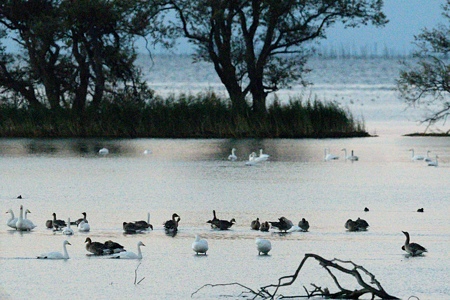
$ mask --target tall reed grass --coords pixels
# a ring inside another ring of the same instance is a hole
[[[252,116],[251,110],[247,117],[232,118],[230,100],[218,97],[214,92],[206,92],[195,95],[189,94],[171,95],[165,98],[155,97],[146,101],[134,101],[130,99],[122,99],[118,101],[106,101],[95,111],[87,110],[81,119],[70,109],[62,109],[57,112],[46,110],[37,111],[5,104],[0,105],[0,133],[2,137],[97,137],[126,138],[143,137],[166,138],[298,138],[351,137],[368,136],[363,121],[356,121],[350,112],[333,102],[322,102],[317,99],[304,101],[300,98],[291,99],[286,105],[277,100],[268,106],[267,117],[262,119]]]

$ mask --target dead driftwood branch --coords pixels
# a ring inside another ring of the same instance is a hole
[[[239,283],[221,284],[207,284],[201,287],[192,294],[191,297],[203,288],[208,286],[213,287],[231,285],[237,285],[243,287],[247,293],[252,294],[254,299],[282,299],[303,298],[322,297],[330,299],[358,299],[362,296],[367,294],[371,295],[371,299],[379,298],[382,299],[400,299],[387,293],[373,274],[363,267],[358,265],[351,261],[345,261],[338,259],[328,260],[316,254],[306,254],[293,275],[283,276],[278,279],[278,283],[261,287],[256,291]],[[332,293],[328,287],[323,288],[314,284],[310,284],[314,289],[309,291],[304,287],[306,295],[297,295],[289,296],[278,294],[281,288],[292,285],[298,277],[301,270],[305,263],[310,258],[316,260],[325,269],[332,279],[338,290]],[[354,290],[347,289],[340,284],[337,277],[333,271],[348,274],[354,277],[361,288]],[[370,283],[366,283],[363,278],[364,273],[370,278]],[[350,265],[350,268],[345,267],[344,265]]]
[[[137,273],[138,269],[141,264],[142,263],[139,263],[135,270],[135,272],[134,285],[138,285],[146,278],[144,277],[138,281],[137,280],[137,275],[138,277]]]

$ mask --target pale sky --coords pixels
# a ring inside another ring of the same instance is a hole
[[[338,24],[327,30],[327,40],[322,41],[321,45],[326,48],[339,48],[352,49],[359,54],[361,48],[365,47],[372,51],[376,47],[379,55],[383,53],[383,49],[387,48],[395,54],[409,54],[414,48],[413,42],[414,36],[419,34],[421,29],[426,27],[430,29],[439,23],[444,23],[441,6],[447,1],[443,0],[385,0],[383,10],[390,22],[386,26],[379,28],[369,25],[354,29],[345,29]],[[180,41],[178,48],[171,50],[175,53],[184,53],[192,51],[188,43]]]
[[[379,28],[369,25],[354,29],[345,29],[338,24],[327,30],[327,40],[321,41],[322,49],[327,49],[331,48],[339,50],[342,48],[359,54],[362,48],[366,48],[371,54],[376,47],[378,54],[383,54],[383,49],[387,48],[395,54],[409,54],[414,47],[412,43],[415,35],[419,34],[421,29],[426,27],[430,29],[434,27],[439,23],[443,23],[442,11],[441,7],[447,0],[385,0],[383,10],[390,21],[385,27]],[[176,53],[188,53],[193,51],[187,42],[179,41],[179,47],[170,51]],[[153,49],[154,53],[163,52],[159,49]],[[144,47],[140,47],[141,51],[144,51]]]
[[[361,27],[356,29],[343,29],[343,26],[336,26],[327,31],[327,39],[320,44],[337,48],[351,48],[359,50],[362,47],[374,48],[376,43],[378,49],[378,53],[381,54],[384,47],[394,50],[397,54],[408,54],[413,48],[414,35],[418,35],[423,28],[431,29],[439,23],[444,23],[441,6],[447,1],[444,0],[385,0],[383,10],[390,22],[383,27],[379,28],[370,25]]]

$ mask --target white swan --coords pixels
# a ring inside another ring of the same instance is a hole
[[[113,254],[111,257],[111,258],[128,259],[142,259],[142,254],[140,246],[145,246],[140,240],[137,244],[138,254],[135,253],[130,251],[126,251],[118,253]]]
[[[359,157],[354,155],[352,150],[350,155],[347,156],[347,152],[346,148],[344,148],[340,151],[344,151],[344,154],[345,160],[358,161],[359,159]]]
[[[109,154],[109,150],[106,148],[102,148],[97,152],[101,155],[105,155]]]
[[[88,232],[90,231],[90,227],[89,223],[88,223],[83,220],[83,221],[80,222],[77,227],[78,227],[78,231],[83,232]]]
[[[31,226],[23,217],[23,207],[21,204],[20,209],[20,213],[16,223],[16,230],[25,231],[29,231],[33,229],[34,227]]]
[[[246,163],[247,166],[252,166],[267,160],[267,157],[261,157],[257,156],[255,152],[253,152],[249,155],[249,159]]]
[[[428,166],[432,166],[437,167],[438,165],[438,155],[435,156],[435,161],[428,162]]]
[[[67,225],[64,229],[63,227],[62,234],[67,235],[73,235],[74,233],[73,229],[70,226],[70,218],[68,218]]]
[[[28,210],[30,209],[26,209],[25,211],[24,218],[23,222],[25,222],[26,226],[30,228],[31,229],[35,229],[33,228],[37,227],[32,221],[27,218],[27,214],[32,212]]]
[[[63,254],[59,252],[51,252],[42,254],[36,257],[39,259],[69,259],[69,256],[66,247],[66,245],[72,245],[66,240],[64,240],[63,245]]]
[[[197,235],[195,235],[195,240],[192,244],[192,248],[194,252],[196,252],[197,256],[200,252],[201,253],[206,255],[206,253],[208,250],[209,249],[207,240],[199,238],[201,237]]]
[[[11,216],[11,218],[7,220],[7,226],[12,227],[10,228],[16,229],[16,224],[18,219],[16,218],[15,217],[13,212],[12,209],[10,209],[5,213],[9,213]]]
[[[257,247],[258,253],[258,255],[261,255],[261,253],[265,255],[268,255],[269,252],[272,248],[271,243],[269,240],[260,238],[256,238],[255,242]]]
[[[236,148],[232,148],[231,154],[228,156],[228,160],[232,161],[236,161],[237,160],[237,156],[235,154]]]
[[[269,154],[265,154],[263,153],[263,149],[260,149],[260,153],[258,157],[259,159],[263,160],[267,160],[270,156]]]
[[[424,160],[424,156],[420,155],[414,155],[414,149],[412,148],[408,150],[412,152],[411,159],[412,160],[414,161],[419,160]]]
[[[430,156],[429,158],[429,153],[432,151],[428,150],[426,154],[426,157],[424,159],[425,162],[432,162],[432,158]]]
[[[324,150],[324,160],[326,161],[335,160],[339,159],[339,156],[334,155],[330,153],[329,154],[329,150],[330,149],[326,148]]]
[[[148,155],[148,154],[152,154],[152,151],[149,149],[145,149],[147,150],[144,150],[143,154]]]

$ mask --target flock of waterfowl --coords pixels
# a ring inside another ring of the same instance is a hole
[[[145,246],[140,240],[137,244],[137,254],[133,252],[125,250],[124,246],[111,240],[103,242],[93,241],[88,236],[85,241],[86,250],[90,253],[86,255],[107,256],[111,258],[134,259],[142,259],[141,246]],[[281,234],[293,232],[305,232],[309,230],[310,226],[308,221],[304,217],[299,221],[298,225],[294,225],[292,221],[283,216],[276,221],[267,221],[261,222],[258,217],[250,223],[250,229],[264,232],[268,232],[271,228],[277,230]],[[90,230],[86,212],[82,212],[83,218],[80,218],[73,222],[68,218],[67,222],[56,218],[56,213],[52,213],[53,219],[46,221],[46,227],[56,232],[60,232],[65,235],[72,235],[74,232],[70,225],[76,225],[79,231],[85,232]],[[20,205],[20,210],[19,217],[15,218],[12,208],[7,211],[11,216],[7,221],[8,226],[19,231],[30,231],[36,227],[27,217],[28,209],[25,210],[25,218],[23,205]],[[150,222],[150,212],[147,215],[147,221],[142,220],[130,222],[123,222],[123,230],[125,234],[134,234],[141,233],[145,231],[153,230],[153,226]],[[233,218],[230,220],[218,219],[215,209],[213,211],[213,218],[205,222],[210,225],[212,229],[221,230],[229,230],[237,221]],[[424,247],[416,243],[410,243],[410,237],[408,232],[402,231],[406,237],[405,243],[401,248],[412,256],[420,255],[427,251]],[[162,224],[167,235],[176,236],[181,218],[177,213],[173,213],[171,218]],[[369,226],[367,221],[358,217],[355,221],[348,219],[345,223],[344,227],[349,231],[366,231]],[[51,252],[42,254],[36,257],[42,259],[70,259],[66,247],[71,244],[66,240],[63,241],[63,252]],[[207,240],[201,239],[199,235],[195,235],[195,239],[192,245],[192,250],[198,254],[206,254],[209,249]],[[267,255],[272,248],[271,242],[267,239],[257,237],[255,241],[256,247],[259,255]],[[419,208],[417,212],[423,212],[423,208]],[[367,212],[370,210],[366,207],[363,211]]]
[[[110,240],[103,242],[94,242],[88,237],[85,242],[88,255],[108,255],[112,258],[142,259],[141,246],[145,246],[140,240],[137,245],[137,253],[126,251],[122,245]],[[250,223],[251,230],[258,230],[262,232],[268,232],[270,228],[277,229],[280,233],[295,232],[307,232],[310,226],[308,221],[303,217],[295,226],[292,221],[283,216],[276,221],[267,221],[261,222],[258,217]],[[56,213],[52,214],[53,218],[46,221],[46,227],[62,233],[64,235],[73,235],[75,231],[71,228],[72,224],[81,232],[89,232],[90,228],[86,212],[82,212],[83,217],[73,222],[68,217],[67,221],[56,219]],[[7,221],[8,226],[19,231],[32,231],[36,226],[26,215],[30,212],[29,208],[25,210],[20,204],[19,218],[15,218],[12,208],[7,211],[11,217]],[[123,222],[122,226],[125,234],[135,234],[154,229],[150,223],[150,213],[147,213],[147,221]],[[234,218],[227,220],[217,218],[216,211],[213,209],[213,218],[207,221],[213,229],[222,230],[228,230],[237,222]],[[402,249],[412,256],[421,255],[428,250],[416,243],[410,243],[410,237],[408,232],[402,231],[407,237]],[[176,235],[181,218],[177,213],[173,213],[171,218],[162,224],[167,234],[172,236]],[[368,222],[359,218],[354,221],[350,219],[345,222],[345,228],[349,231],[366,231],[369,226]],[[36,256],[41,259],[69,259],[66,245],[71,245],[66,239],[63,243],[63,252],[52,252]],[[196,235],[191,247],[196,254],[206,254],[208,250],[208,242]],[[246,165],[254,165],[268,160],[271,155],[263,153],[261,148],[258,156],[255,151],[250,154]],[[255,242],[257,247],[258,253],[267,255],[271,249],[271,244],[269,240],[258,237]],[[414,149],[408,149],[412,152],[411,160],[415,161],[420,160],[427,162],[428,166],[438,166],[437,155],[434,162],[429,156],[430,151],[424,156],[414,154]],[[324,148],[324,161],[340,159],[338,155],[331,154],[329,148]],[[345,160],[358,161],[359,157],[355,155],[353,150],[347,156],[347,149],[343,148]],[[227,160],[237,161],[236,148],[233,148]],[[99,154],[104,155],[110,154],[107,148],[99,149]],[[417,212],[423,212],[423,208],[419,208]],[[23,199],[20,194],[17,199]],[[364,211],[369,212],[367,206]]]
[[[427,163],[428,166],[432,166],[437,167],[438,165],[438,155],[435,155],[435,161],[428,155],[432,152],[429,150],[427,151],[426,156],[420,155],[414,155],[414,149],[408,149],[412,152],[411,161],[417,161],[421,160]],[[249,160],[244,163],[248,166],[252,166],[262,162],[266,161],[270,158],[270,154],[264,154],[261,148],[258,156],[256,152],[252,152],[249,156]],[[329,148],[324,148],[324,161],[329,161],[338,160],[339,156],[331,153]],[[354,150],[351,150],[349,155],[346,150],[348,149],[344,148],[340,150],[344,152],[344,159],[351,161],[358,161],[359,157],[354,154]],[[237,162],[238,158],[236,154],[237,149],[232,147],[231,153],[228,157],[228,160]]]

